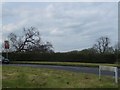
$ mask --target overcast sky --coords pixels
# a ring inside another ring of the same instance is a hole
[[[96,39],[102,36],[108,36],[111,40],[111,45],[113,45],[117,42],[118,34],[118,3],[112,2],[102,2],[104,3],[98,2],[73,2],[75,3],[69,2],[57,2],[59,3],[51,2],[36,2],[38,3],[30,2],[16,2],[18,3],[12,2],[8,2],[10,3],[3,3],[2,11],[2,15],[3,23],[2,21],[3,26],[2,33],[3,38],[1,39],[5,40],[9,33],[13,32],[17,34],[17,35],[21,35],[21,33],[24,27],[28,28],[32,26],[37,28],[40,31],[43,41],[49,41],[53,44],[55,52],[56,51],[62,51],[81,50],[86,48],[90,48],[95,43]],[[0,40],[0,43],[2,43],[2,40]]]

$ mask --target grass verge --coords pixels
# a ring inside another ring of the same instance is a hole
[[[109,76],[102,76],[102,80],[101,81],[99,80],[97,75],[92,74],[78,73],[61,70],[47,69],[44,68],[40,69],[41,68],[25,67],[7,66],[3,66],[2,69],[2,84],[3,88],[35,88],[118,88],[118,87],[117,83],[116,85],[113,78]]]
[[[98,67],[100,65],[111,66],[115,66],[120,68],[120,64],[111,64],[97,63],[87,63],[73,62],[48,62],[34,61],[11,61],[12,64],[31,64],[44,65],[55,65],[68,66],[74,66],[87,67]]]

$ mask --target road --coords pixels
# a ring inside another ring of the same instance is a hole
[[[26,64],[3,64],[6,66],[25,66],[29,67],[42,68],[47,68],[61,70],[65,70],[74,72],[78,72],[79,74],[79,72],[84,73],[88,73],[97,74],[98,75],[99,68],[98,70],[98,68],[88,67],[82,67],[68,66],[62,66],[48,65],[40,65]],[[115,74],[112,72],[106,71],[102,71],[102,75],[107,75],[112,76]],[[118,69],[118,75],[120,78],[120,69]]]

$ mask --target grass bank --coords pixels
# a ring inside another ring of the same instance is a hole
[[[97,63],[87,63],[73,62],[48,62],[34,61],[11,61],[12,64],[31,64],[44,65],[55,65],[68,66],[74,66],[87,67],[98,67],[99,65],[112,66],[116,66],[120,68],[120,64],[111,64]]]
[[[4,66],[2,68],[3,72],[2,81],[2,86],[5,88],[37,88],[117,88],[118,86],[119,85],[115,84],[114,79],[112,77],[108,76],[102,76],[102,80],[101,81],[99,80],[97,75],[91,74],[78,73],[72,72],[61,70],[45,69],[44,68],[40,69],[41,68],[26,67]]]

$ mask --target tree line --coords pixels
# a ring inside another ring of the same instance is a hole
[[[95,44],[90,48],[79,51],[76,50],[64,53],[58,52],[60,53],[55,53],[54,50],[53,45],[49,42],[43,42],[41,38],[41,36],[39,30],[36,29],[38,28],[32,27],[28,28],[23,28],[23,35],[21,36],[19,36],[14,33],[10,33],[8,36],[10,44],[10,48],[9,57],[11,60],[17,60],[19,57],[19,60],[34,60],[34,59],[38,61],[40,60],[49,61],[67,61],[84,62],[96,62],[101,63],[99,62],[106,63],[114,63],[120,60],[117,60],[120,53],[120,45],[118,44],[117,44],[114,46],[110,46],[110,42],[111,44],[109,37],[105,36],[102,36],[96,40]],[[5,56],[5,54],[3,51],[3,55]]]

